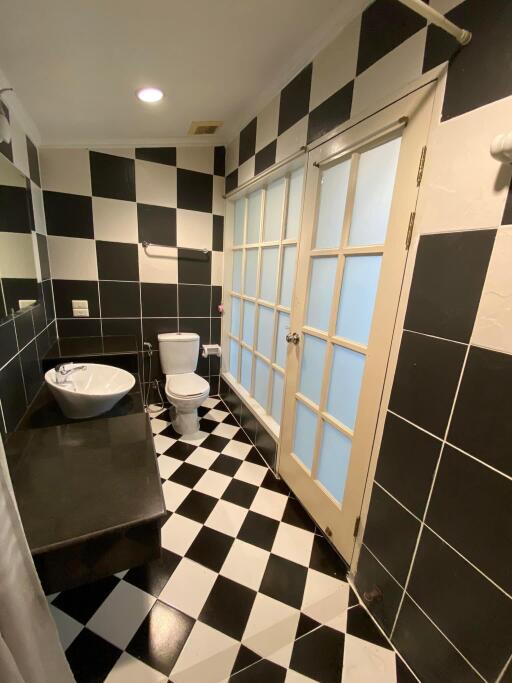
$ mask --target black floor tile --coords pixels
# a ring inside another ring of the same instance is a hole
[[[201,419],[200,420],[199,427],[200,431],[210,433],[217,427],[219,423],[215,421],[203,418]]]
[[[185,556],[190,559],[217,572],[219,572],[225,560],[234,541],[232,537],[215,530],[207,527],[202,527]]]
[[[320,623],[303,613],[301,613],[299,619],[296,632],[295,638],[298,638],[315,629],[319,627]]]
[[[128,582],[146,592],[157,598],[181,560],[181,557],[163,548],[161,548],[161,558],[140,566],[136,567],[129,570],[123,579]]]
[[[194,451],[196,447],[190,444],[181,441],[177,441],[165,451],[165,454],[179,460],[185,461]],[[169,428],[167,428],[160,434],[169,435],[166,433],[163,432],[167,432]]]
[[[242,464],[243,461],[233,457],[224,454],[220,454],[210,468],[211,470],[230,476],[234,476]]]
[[[290,662],[290,668],[316,681],[324,683],[339,683],[341,679],[343,664],[344,634],[328,627],[323,626],[295,641]]]
[[[235,434],[232,439],[238,441],[245,443],[250,444],[251,442],[245,432],[241,427]]]
[[[229,443],[230,439],[227,439],[216,435],[210,434],[201,445],[203,447],[220,453],[225,447]]]
[[[316,526],[301,504],[295,499],[289,497],[283,516],[282,521],[308,531],[314,532],[316,527]]]
[[[302,602],[307,574],[306,568],[286,559],[271,554],[260,586],[260,592],[289,605],[295,608],[300,609]]]
[[[347,625],[346,632],[361,639],[387,649],[391,649],[389,642],[382,634],[364,608],[360,605],[348,610],[347,616]]]
[[[110,576],[92,583],[62,592],[57,596],[53,602],[54,605],[84,625],[88,621],[119,582],[118,578],[114,576]]]
[[[287,670],[271,661],[264,659],[260,659],[257,663],[234,675],[229,679],[230,683],[261,683],[265,680],[265,683],[284,683],[287,674]]]
[[[237,657],[233,666],[232,670],[232,674],[233,674],[255,663],[261,659],[259,655],[243,645],[241,645],[238,652]]]
[[[252,511],[249,511],[238,534],[238,538],[266,550],[271,551],[279,525],[278,521]]]
[[[233,479],[230,483],[222,496],[223,499],[248,509],[251,505],[258,491],[258,487],[245,482]]]
[[[219,500],[215,498],[197,491],[191,491],[175,512],[201,523],[205,522],[218,501]],[[204,470],[200,471],[204,474]]]
[[[199,617],[200,621],[236,639],[241,640],[256,596],[256,592],[224,577],[218,576]],[[229,609],[225,608],[229,605]]]
[[[348,569],[345,563],[332,547],[326,539],[321,536],[316,535],[314,539],[310,562],[310,567],[316,570],[345,581]]]
[[[102,683],[105,679],[121,655],[121,650],[87,629],[83,629],[66,650],[66,657],[77,683]]]
[[[267,464],[257,449],[253,447],[249,452],[245,459],[247,462],[263,466],[267,466]]]
[[[263,480],[261,485],[262,487],[284,495],[290,495],[290,490],[286,484],[283,480],[278,478],[270,471],[268,471],[265,476]],[[257,463],[261,465],[261,462]]]
[[[182,436],[177,432],[176,432],[170,423],[165,429],[159,433],[163,435],[177,440]],[[169,414],[167,409],[163,414],[158,416],[162,419],[167,420],[169,419]],[[179,442],[185,446],[190,447],[190,444],[186,444],[183,442]]]
[[[171,476],[169,479],[179,484],[193,488],[204,474],[205,470],[203,468],[184,462]],[[174,457],[172,452],[165,453]]]

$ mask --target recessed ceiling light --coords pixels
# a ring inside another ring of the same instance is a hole
[[[163,96],[163,91],[157,88],[147,87],[149,88],[144,88],[137,91],[137,97],[142,101],[148,103],[152,103],[157,102],[161,100]]]

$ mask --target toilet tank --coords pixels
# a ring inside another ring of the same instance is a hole
[[[195,333],[162,333],[158,335],[160,362],[162,370],[165,375],[170,375],[195,372],[198,363],[199,343],[199,335]]]

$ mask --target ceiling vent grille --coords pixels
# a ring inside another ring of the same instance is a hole
[[[188,133],[190,135],[214,135],[220,126],[221,128],[223,121],[193,121],[190,126]]]

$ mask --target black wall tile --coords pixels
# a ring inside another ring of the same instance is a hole
[[[215,344],[221,344],[221,318],[211,318],[211,339],[210,343]]]
[[[503,668],[510,654],[510,644],[512,640],[512,600],[507,597],[456,553],[424,527],[407,591],[446,636],[487,680],[494,680]]]
[[[261,424],[259,424],[257,432],[255,445],[267,464],[272,470],[276,470],[277,456],[277,446],[276,442],[267,432]]]
[[[0,325],[0,368],[15,355],[18,351],[14,326],[14,322],[9,320]]]
[[[143,204],[137,204],[138,230],[138,238],[139,242],[147,241],[149,242],[171,246],[176,246],[176,209],[167,207],[163,207]]]
[[[274,164],[276,160],[276,156],[277,138],[256,153],[255,158],[255,175],[257,175],[265,170]]]
[[[204,253],[188,249],[178,248],[178,280],[180,283],[195,284],[211,284],[211,253],[204,254]]]
[[[279,118],[278,125],[278,136],[283,133],[296,123],[308,113],[311,86],[312,70],[312,63],[310,63],[292,80],[282,89],[280,96]]]
[[[38,284],[36,279],[24,278],[2,278],[2,286],[8,315],[9,313],[16,312],[20,309],[19,300],[37,300],[38,294]]]
[[[427,21],[412,10],[393,0],[376,0],[362,14],[360,38],[357,65],[357,74],[361,73],[426,25]]]
[[[200,211],[212,213],[213,184],[213,176],[209,174],[177,168],[177,204],[178,208]]]
[[[394,412],[438,436],[443,436],[449,417],[466,350],[465,346],[461,344],[437,339],[410,332],[403,332],[400,350],[389,407]]]
[[[502,218],[501,224],[504,225],[512,224],[512,181],[508,193],[506,201]]]
[[[419,242],[404,328],[445,338],[467,342],[470,338],[478,308],[492,250],[497,230],[479,230],[422,236]]]
[[[214,149],[214,175],[225,177],[225,146],[216,146]]]
[[[210,343],[210,318],[181,318],[180,316],[179,327],[180,332],[194,332],[200,335],[200,345]]]
[[[26,139],[27,149],[29,168],[29,172],[31,180],[36,183],[39,187],[41,186],[38,153],[37,148],[27,135]]]
[[[512,476],[512,461],[510,455],[510,445],[512,441],[512,395],[510,389],[512,381],[512,356],[472,346],[469,353],[456,403],[448,437],[448,441],[503,472]]]
[[[43,296],[46,318],[47,323],[48,323],[55,318],[54,301],[53,299],[52,282],[51,280],[47,280],[42,283]]]
[[[179,317],[210,317],[211,305],[211,287],[202,285],[195,285],[179,284],[178,289]]]
[[[36,339],[37,350],[39,358],[42,360],[50,348],[53,342],[51,338],[49,329],[48,328],[41,332]]]
[[[176,166],[176,147],[152,147],[148,148],[135,148],[135,156],[137,159],[159,163],[171,166]]]
[[[148,318],[144,317],[142,321],[143,333],[143,340],[151,343],[154,350],[158,350],[158,333],[178,332],[178,318]]]
[[[323,136],[334,128],[350,118],[351,111],[354,82],[353,80],[332,95],[310,112],[308,123],[307,140],[308,144],[313,141]]]
[[[364,537],[364,543],[401,585],[405,584],[410,564],[421,524],[409,513],[378,486],[374,485],[372,493]]]
[[[139,281],[138,254],[138,246],[135,244],[101,241],[96,241],[96,248],[98,272],[98,276],[100,280],[126,280]]]
[[[225,192],[228,193],[235,189],[238,185],[238,169],[236,169],[226,176],[225,187]]]
[[[453,681],[468,683],[481,683],[481,679],[472,669],[458,652],[412,601],[406,596],[402,605],[392,641],[399,652],[409,664],[421,681]]]
[[[440,453],[442,443],[436,439],[405,421],[389,413],[386,420],[376,471],[375,479],[387,490],[412,512],[422,519],[432,482],[434,472]]]
[[[17,187],[4,185],[0,185],[0,232],[31,233],[31,225],[28,207],[28,197],[26,187]]]
[[[32,316],[30,311],[25,311],[16,316],[14,320],[17,339],[19,349],[23,348],[28,342],[32,340],[35,335],[35,333]]]
[[[83,318],[69,318],[67,319],[58,319],[58,333],[59,337],[84,337],[101,336],[101,322],[99,319]]]
[[[139,283],[131,282],[122,282],[100,281],[100,296],[101,312],[102,316],[112,318],[121,318],[136,317],[140,316],[140,287]]]
[[[255,152],[257,121],[257,117],[254,117],[240,133],[239,146],[239,159],[238,164],[239,166],[256,154]]]
[[[453,448],[445,445],[428,510],[427,523],[451,545],[505,590],[512,595],[512,574],[510,566],[510,550],[512,546],[512,516],[509,512],[509,506],[512,499],[512,482]]]
[[[424,73],[441,64],[452,59],[456,55],[459,50],[464,49],[451,35],[434,25],[429,23],[427,32],[422,71]]]
[[[47,234],[53,235],[94,239],[92,204],[92,197],[49,191],[44,191],[44,206],[47,230]]]
[[[213,251],[223,251],[224,220],[224,217],[219,215],[213,215],[213,223],[212,246]]]
[[[177,317],[177,285],[173,284],[141,283],[141,290],[142,312],[143,317],[169,317],[173,318]]]
[[[118,318],[102,318],[101,322],[102,326],[102,332],[103,336],[132,336],[136,339],[138,348],[142,348],[141,325],[141,320],[137,318],[130,318],[126,319]]]
[[[53,280],[53,291],[57,318],[73,318],[72,300],[87,300],[89,308],[89,317],[94,318],[100,317],[98,286],[97,281],[67,280]]]
[[[27,400],[28,402],[32,401],[42,384],[42,373],[37,352],[36,342],[34,339],[20,354],[20,358]]]
[[[38,233],[36,236],[39,259],[41,274],[41,279],[46,280],[51,277],[49,259],[48,249],[46,236]]]
[[[46,318],[44,308],[43,298],[42,293],[42,287],[40,287],[40,296],[38,296],[38,304],[33,307],[32,311],[34,324],[35,334],[39,334],[44,328],[46,325]]]
[[[18,355],[7,365],[0,372],[0,400],[2,404],[2,409],[6,425],[6,429],[8,433],[13,431],[21,419],[26,408],[26,402],[20,358]]]
[[[117,156],[91,151],[90,156],[91,183],[93,196],[132,201],[135,201],[136,196],[135,189],[135,164],[134,160]]]
[[[388,572],[381,566],[364,545],[362,544],[355,579],[355,584],[366,605],[388,636],[391,632],[402,596],[403,590]],[[381,600],[368,601],[364,597],[372,594],[377,587],[383,596]]]

